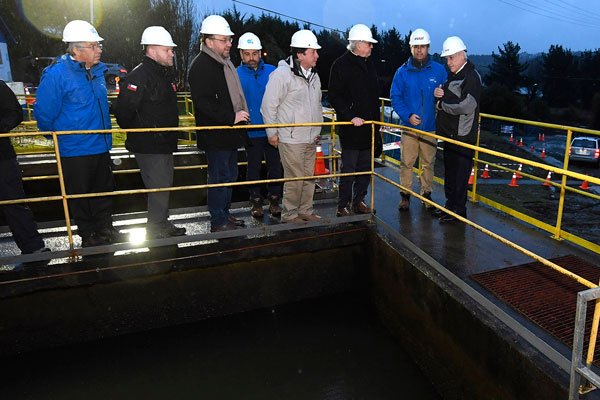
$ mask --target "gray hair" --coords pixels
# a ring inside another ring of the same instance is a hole
[[[347,50],[354,52],[356,48],[356,45],[358,42],[359,41],[351,40],[347,46]]]
[[[74,56],[74,52],[73,49],[77,47],[78,48],[82,46],[80,45],[84,42],[69,42],[68,44],[67,51],[70,55]]]

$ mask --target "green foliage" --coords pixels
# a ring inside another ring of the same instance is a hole
[[[544,80],[543,85],[543,90],[544,98],[550,107],[565,107],[572,103],[575,98],[572,83],[569,82],[569,78],[573,78],[575,74],[575,69],[576,65],[571,49],[565,49],[560,45],[551,45],[548,53],[543,55]]]
[[[502,85],[513,91],[521,87],[526,84],[526,80],[524,73],[528,66],[527,63],[520,63],[519,59],[520,45],[509,41],[503,45],[503,49],[498,46],[499,54],[492,53],[493,61],[489,69],[489,73],[484,78],[484,82],[488,85],[495,83]]]
[[[497,83],[493,83],[491,86],[485,87],[481,97],[481,111],[486,113],[511,117],[518,118],[522,118],[524,115],[525,106],[523,97],[515,93],[507,87]]]

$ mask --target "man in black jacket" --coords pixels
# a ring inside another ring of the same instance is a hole
[[[50,251],[45,246],[42,238],[37,229],[37,225],[30,209],[26,204],[14,204],[2,206],[6,221],[13,235],[14,240],[23,254]],[[12,200],[21,199],[25,197],[22,181],[21,169],[16,159],[16,155],[9,137],[1,137],[0,142],[0,200]],[[19,125],[23,118],[23,111],[15,95],[5,82],[0,79],[0,133],[7,133]]]
[[[204,19],[201,26],[202,42],[201,51],[192,62],[189,73],[189,81],[195,113],[196,126],[232,126],[238,124],[247,124],[249,120],[248,108],[237,72],[230,59],[230,52],[234,35],[225,19],[217,15],[210,15]],[[208,183],[213,184],[235,182],[238,177],[238,149],[247,145],[247,133],[245,129],[219,129],[217,130],[197,130],[197,147],[205,151],[208,167]],[[208,207],[210,215],[212,232],[231,230],[244,225],[244,221],[233,217],[229,211],[231,201],[232,187],[208,188]]]
[[[348,51],[335,60],[331,68],[328,94],[330,101],[336,111],[337,121],[351,121],[354,126],[340,126],[340,137],[342,149],[341,161],[342,165],[341,172],[346,173],[369,171],[371,166],[371,144],[372,130],[371,125],[364,125],[365,121],[378,119],[379,113],[379,95],[377,75],[374,63],[370,58],[373,44],[378,42],[372,38],[372,33],[366,25],[358,24],[352,27],[349,33],[349,39]],[[353,213],[366,214],[370,213],[371,209],[364,201],[370,180],[370,175],[361,175],[340,178],[339,194],[337,216],[347,216]],[[379,132],[375,132],[375,140],[380,139]]]
[[[436,106],[438,111],[436,121],[437,133],[454,140],[475,145],[479,131],[479,119],[480,99],[482,87],[480,76],[471,62],[467,60],[465,43],[458,37],[453,35],[444,41],[441,56],[446,59],[450,74],[444,86],[434,89],[434,96],[438,99]],[[446,208],[463,217],[467,216],[466,209],[468,182],[473,163],[474,150],[452,143],[444,142],[444,157]],[[457,220],[451,214],[439,213],[441,223],[451,222]]]
[[[127,75],[123,87],[113,108],[118,124],[123,128],[150,128],[175,127],[179,125],[177,101],[173,70],[173,50],[176,45],[172,40],[171,36],[162,26],[152,26],[145,29],[142,35],[141,44],[145,46],[145,56],[142,62]],[[128,132],[125,147],[135,155],[145,187],[149,189],[171,187],[173,183],[174,168],[173,153],[177,148],[178,132]],[[162,192],[148,193],[147,238],[162,238],[185,235],[186,229],[182,227],[177,227],[168,221],[170,192]]]

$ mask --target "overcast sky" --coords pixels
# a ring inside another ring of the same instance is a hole
[[[464,0],[460,1],[440,0],[406,1],[394,0],[244,0],[245,3],[275,11],[317,24],[344,31],[356,23],[374,24],[381,29],[397,28],[403,35],[419,27],[427,29],[432,37],[432,52],[440,52],[443,39],[456,34],[464,40],[470,54],[489,54],[493,51],[498,52],[497,47],[510,40],[519,43],[523,51],[531,53],[547,51],[551,44],[559,44],[574,51],[600,48],[600,1],[594,0],[585,2],[570,0]],[[240,13],[260,15],[261,10],[230,0],[196,0],[200,15],[210,11],[221,11],[232,8],[235,3]]]

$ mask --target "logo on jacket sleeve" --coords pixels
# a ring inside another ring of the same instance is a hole
[[[176,92],[177,90],[177,88],[175,83],[171,83],[173,91]]]
[[[135,92],[136,90],[137,92],[137,85],[132,84],[128,84],[127,87],[127,89]]]

